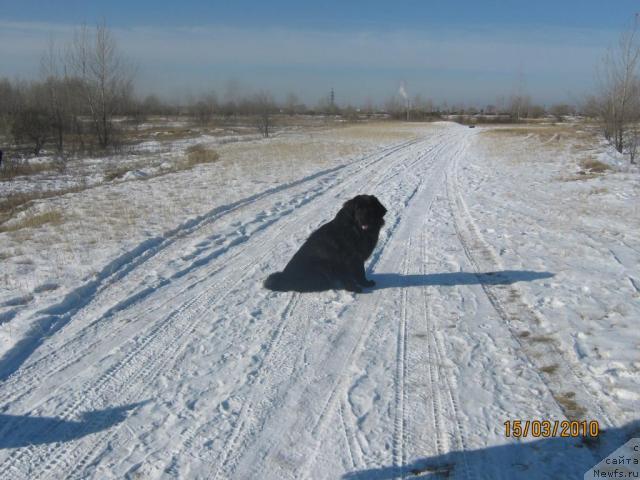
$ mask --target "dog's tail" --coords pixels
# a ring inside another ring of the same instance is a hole
[[[270,290],[277,291],[287,291],[291,289],[286,277],[283,272],[275,272],[268,276],[263,283],[264,287]]]

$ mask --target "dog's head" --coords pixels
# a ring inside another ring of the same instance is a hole
[[[372,195],[359,195],[344,203],[340,213],[347,216],[355,223],[359,230],[366,232],[369,231],[378,231],[384,224],[383,218],[387,211],[386,209],[376,197]]]

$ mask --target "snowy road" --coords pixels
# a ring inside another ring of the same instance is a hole
[[[456,125],[439,124],[424,137],[385,148],[355,162],[332,168],[216,209],[168,233],[161,241],[144,244],[55,305],[38,312],[42,333],[35,332],[1,359],[0,478],[260,478],[264,479],[301,478],[578,478],[602,457],[601,448],[562,438],[519,442],[504,437],[504,421],[522,419],[598,419],[602,428],[619,427],[623,415],[590,384],[585,370],[543,333],[550,321],[525,300],[528,284],[548,282],[555,272],[533,269],[507,270],[484,237],[465,198],[463,171],[478,132]],[[367,270],[378,286],[361,296],[342,291],[300,295],[265,291],[260,284],[269,272],[280,270],[309,233],[333,216],[343,201],[359,193],[376,194],[388,210],[386,224]]]

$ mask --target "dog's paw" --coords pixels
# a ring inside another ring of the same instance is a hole
[[[364,280],[366,281],[362,282],[362,285],[366,287],[372,287],[376,285],[376,282],[372,280]]]
[[[347,291],[349,291],[355,293],[362,293],[363,291],[363,289],[359,286],[354,284],[352,285],[348,285],[345,287]]]

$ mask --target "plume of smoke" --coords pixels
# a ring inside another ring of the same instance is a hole
[[[409,98],[407,94],[405,86],[406,86],[404,81],[401,81],[399,89],[399,94],[404,98],[406,105],[406,116],[407,122],[409,119],[409,115],[410,105]]]
[[[401,81],[399,89],[399,94],[406,100],[408,100],[408,96],[405,87],[405,82],[403,81]]]

